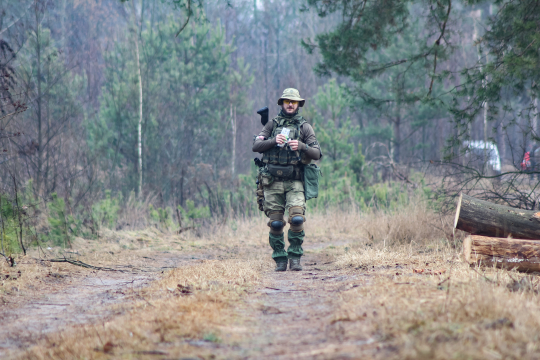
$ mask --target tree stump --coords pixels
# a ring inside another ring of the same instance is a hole
[[[454,228],[465,231],[473,235],[479,235],[495,237],[508,237],[522,239],[540,240],[540,212],[528,210],[523,210],[476,199],[470,196],[461,193],[458,201],[454,224]]]
[[[490,237],[475,235],[471,235],[466,238],[463,243],[463,254],[465,261],[472,265],[494,267],[508,269],[515,269],[521,272],[540,272],[540,241]]]

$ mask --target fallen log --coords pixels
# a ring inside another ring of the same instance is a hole
[[[540,241],[518,239],[489,237],[477,235],[471,235],[463,240],[463,255],[466,262],[473,266],[484,266],[501,268],[506,269],[516,269],[517,271],[530,273],[535,272],[540,272]]]
[[[540,240],[540,211],[524,210],[496,204],[487,201],[479,200],[465,194],[461,193],[457,205],[454,226],[457,229],[462,230],[474,235],[479,235],[495,237],[509,237],[520,239]]]

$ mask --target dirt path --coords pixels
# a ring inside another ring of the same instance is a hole
[[[134,300],[139,300],[131,290],[147,286],[151,281],[155,280],[158,274],[167,269],[179,267],[203,259],[213,259],[213,254],[181,254],[166,252],[148,253],[144,258],[144,265],[126,268],[126,271],[94,271],[81,275],[63,275],[51,272],[50,281],[57,284],[55,291],[34,295],[20,306],[3,307],[0,311],[0,321],[3,325],[0,329],[0,358],[34,344],[44,335],[72,326],[94,322],[102,322],[113,316],[123,313]],[[121,305],[115,307],[111,305]]]
[[[370,358],[384,350],[379,340],[372,337],[366,332],[359,332],[349,326],[346,319],[340,319],[340,298],[345,291],[370,284],[371,276],[360,272],[348,272],[334,269],[333,263],[324,251],[320,252],[324,246],[319,243],[306,245],[307,252],[303,259],[303,272],[276,272],[269,270],[263,274],[262,285],[253,291],[237,308],[238,323],[220,329],[223,338],[220,342],[202,341],[190,341],[189,344],[212,352],[217,358],[232,359],[346,359]],[[344,241],[338,245],[347,245]]]
[[[341,241],[331,244],[319,241],[313,241],[305,245],[306,254],[303,259],[304,271],[277,273],[270,269],[262,274],[261,285],[256,288],[237,305],[237,323],[219,329],[221,337],[220,341],[198,340],[185,340],[175,344],[162,344],[165,355],[172,347],[184,344],[201,349],[201,353],[210,353],[217,358],[328,359],[370,358],[379,350],[379,342],[367,333],[348,329],[349,324],[340,317],[340,298],[346,291],[369,284],[370,277],[360,272],[347,272],[335,269],[326,247],[345,246],[347,242]],[[0,322],[10,325],[0,327],[0,357],[34,344],[46,334],[81,324],[106,322],[130,309],[130,303],[138,300],[131,289],[143,288],[157,278],[164,269],[177,267],[204,259],[216,259],[215,252],[197,254],[167,253],[157,253],[145,256],[145,265],[127,272],[94,272],[78,278],[71,279],[71,284],[61,287],[56,291],[36,297],[24,305],[8,311],[0,311]],[[164,358],[158,354],[148,358]]]
[[[347,336],[337,315],[341,293],[355,287],[364,285],[369,280],[363,276],[344,273],[329,269],[330,264],[323,265],[324,257],[307,255],[303,272],[267,273],[264,282],[265,287],[260,289],[261,295],[249,298],[246,303],[253,309],[251,316],[256,320],[250,325],[253,336],[247,341],[241,344],[243,355],[249,358],[296,359],[342,359],[357,358],[361,353],[364,357],[370,355],[375,347],[375,340],[364,334],[359,333],[352,337]]]

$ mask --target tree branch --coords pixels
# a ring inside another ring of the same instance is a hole
[[[185,22],[181,28],[180,28],[175,37],[179,37],[178,36],[184,29],[187,25],[190,19],[191,13],[191,0],[186,0],[188,1],[187,6],[188,17],[187,18]]]
[[[451,7],[452,5],[451,0],[449,0],[449,4],[447,12],[446,17],[443,24],[439,38],[434,42],[437,47],[435,51],[434,58],[433,73],[431,77],[431,80],[428,93],[427,96],[430,96],[432,92],[437,64],[438,47],[440,44],[440,42],[444,35],[448,19],[451,11]]]

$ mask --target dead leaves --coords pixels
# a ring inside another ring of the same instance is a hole
[[[446,269],[433,270],[427,269],[413,269],[413,273],[417,274],[428,275],[441,275],[445,273],[446,271]]]
[[[103,352],[108,353],[112,353],[115,346],[116,347],[113,343],[109,341],[103,347]]]
[[[177,288],[171,288],[167,287],[167,290],[173,293],[176,293],[182,295],[182,296],[189,295],[193,294],[193,286],[191,285],[183,285],[179,284],[178,283]]]

